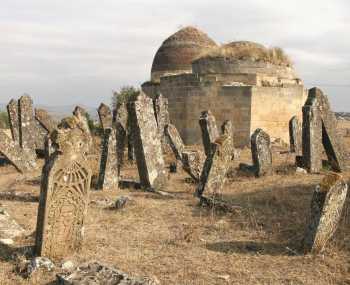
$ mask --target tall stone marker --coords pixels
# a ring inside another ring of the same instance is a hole
[[[101,126],[104,130],[112,127],[112,113],[109,107],[103,103],[101,103],[98,109],[98,113],[100,121]]]
[[[319,173],[322,167],[322,151],[325,150],[332,169],[339,172],[343,171],[348,168],[345,157],[343,143],[341,137],[338,133],[337,126],[337,121],[335,116],[331,109],[327,96],[325,96],[319,88],[313,88],[309,90],[308,98],[303,108],[303,119],[302,146],[303,160],[307,169],[310,173]]]
[[[170,124],[170,118],[168,110],[168,99],[159,94],[155,99],[153,102],[154,104],[154,110],[156,118],[159,134],[160,132],[161,139],[163,144],[165,144],[166,143],[164,129],[166,125]]]
[[[270,136],[265,132],[261,129],[257,129],[253,134],[251,138],[251,145],[252,159],[254,166],[256,176],[259,177],[266,175],[270,175],[272,172],[272,156],[270,144]]]
[[[302,137],[301,132],[301,128],[297,116],[293,116],[289,122],[289,127],[290,147],[290,152],[294,153],[297,155],[301,155],[302,153],[302,140],[301,142]]]
[[[165,127],[165,135],[167,136],[169,144],[177,160],[181,161],[182,163],[182,153],[184,152],[185,148],[185,146],[182,139],[175,126],[171,124],[167,124]]]
[[[7,106],[7,110],[9,119],[10,127],[13,141],[18,145],[20,144],[19,131],[19,118],[18,101],[13,99],[11,99]]]
[[[228,136],[228,137],[230,140],[230,146],[229,146],[231,150],[232,155],[231,156],[232,161],[235,157],[234,139],[233,136],[233,126],[231,121],[229,120],[225,120],[221,127],[222,134]]]
[[[48,133],[50,133],[57,127],[57,123],[49,114],[45,109],[35,108],[35,117],[37,121],[41,124],[43,128],[45,128]]]
[[[327,243],[332,237],[335,232],[341,217],[342,210],[345,202],[348,187],[346,181],[339,174],[333,173],[329,173],[323,180],[320,186],[317,187],[314,192],[311,204],[311,218],[309,224],[306,229],[303,245],[304,253],[321,253],[324,249]]]
[[[104,130],[104,133],[102,141],[101,149],[100,164],[99,175],[98,179],[97,188],[102,190],[109,189],[118,190],[118,166],[117,155],[116,138],[116,134],[115,129],[109,128]]]
[[[228,170],[230,162],[232,158],[232,145],[230,136],[224,135],[216,140],[213,144],[211,144],[212,149],[204,164],[196,194],[199,197],[205,196],[209,198],[214,198],[222,193],[223,186],[226,180],[226,174]]]
[[[21,147],[30,150],[35,151],[36,147],[36,140],[37,130],[35,125],[33,109],[33,102],[30,96],[25,95],[20,98],[18,102],[19,108],[19,131],[20,143]]]
[[[217,127],[215,118],[209,109],[208,111],[204,111],[202,112],[199,120],[199,124],[201,129],[202,135],[202,139],[205,152],[205,153],[207,157],[210,153],[211,149],[211,144],[219,137],[219,133]]]
[[[128,127],[127,129],[128,121],[128,115],[127,108],[125,103],[118,103],[115,112],[116,116],[115,117],[116,135],[117,143],[117,149],[118,171],[118,175],[120,175],[120,172],[122,167],[124,163],[124,152],[127,141],[127,133]]]
[[[88,195],[90,187],[91,177],[91,170],[87,162],[85,155],[88,149],[86,141],[87,135],[81,128],[77,127],[72,129],[59,129],[54,132],[53,139],[58,148],[50,157],[43,168],[41,189],[37,222],[35,250],[38,256],[43,256],[53,259],[62,258],[75,252],[82,246],[84,223],[88,205]]]
[[[167,179],[162,152],[160,137],[157,127],[156,119],[155,119],[152,99],[141,93],[135,100],[128,103],[129,113],[130,118],[137,165],[140,179],[141,186],[146,189],[160,190],[165,184]]]

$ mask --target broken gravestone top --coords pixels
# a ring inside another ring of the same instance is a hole
[[[346,182],[341,175],[334,173],[329,173],[324,178],[319,186],[315,190],[312,198],[311,207],[311,214],[310,221],[305,233],[303,248],[305,253],[319,253],[323,251],[327,243],[332,237],[336,230],[341,217],[342,210],[345,202],[348,186]]]
[[[104,130],[112,127],[112,113],[110,109],[106,104],[102,103],[101,103],[98,109],[98,113],[100,121],[101,126]]]
[[[57,124],[55,121],[49,114],[46,110],[38,108],[35,108],[35,117],[44,128],[50,133],[56,128]]]
[[[171,124],[167,124],[165,127],[165,134],[168,138],[169,144],[177,160],[182,161],[182,153],[185,149],[185,146],[182,139],[175,126]]]

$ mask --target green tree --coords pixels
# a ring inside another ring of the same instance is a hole
[[[140,90],[132,86],[124,86],[120,88],[119,91],[114,91],[113,94],[112,99],[112,103],[113,109],[115,109],[118,103],[126,103],[132,98],[140,94]]]

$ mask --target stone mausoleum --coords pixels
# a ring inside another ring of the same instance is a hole
[[[234,127],[235,146],[241,147],[249,144],[251,135],[257,128],[261,128],[268,132],[272,138],[279,138],[289,143],[288,124],[290,119],[297,114],[301,119],[301,110],[307,96],[307,91],[298,77],[287,55],[279,48],[269,48],[257,43],[245,41],[238,41],[222,45],[218,45],[204,33],[194,27],[186,27],[166,39],[158,50],[154,58],[151,73],[151,80],[144,83],[141,88],[146,94],[153,97],[160,93],[169,100],[169,109],[171,121],[177,128],[186,144],[194,144],[200,142],[201,134],[198,122],[201,111],[210,110],[215,116],[219,127],[225,120],[231,120]]]

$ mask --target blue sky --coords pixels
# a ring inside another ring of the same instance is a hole
[[[350,47],[350,1],[344,0],[301,0],[287,1],[257,0],[235,1],[231,0],[201,1],[178,0],[173,2],[154,0],[143,1],[81,0],[63,1],[49,0],[2,0],[0,8],[0,103],[7,103],[11,97],[18,97],[24,93],[28,93],[33,97],[36,104],[57,105],[83,104],[89,106],[98,106],[100,102],[110,103],[111,92],[124,85],[139,85],[149,78],[153,56],[164,39],[184,26],[193,25],[208,33],[218,44],[236,40],[248,40],[260,42],[268,46],[281,46],[290,55],[300,76],[308,87],[319,86],[327,93],[335,110],[342,111],[350,111]]]

